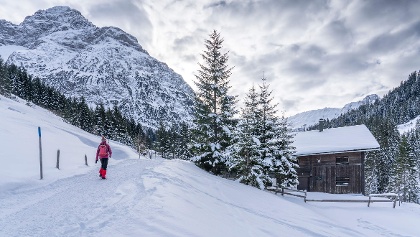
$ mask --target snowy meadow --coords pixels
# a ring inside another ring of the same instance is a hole
[[[99,163],[94,163],[96,148],[101,138],[85,132],[64,122],[57,116],[39,107],[18,99],[13,100],[0,96],[0,160],[3,168],[0,174],[0,236],[175,236],[206,236],[210,237],[231,236],[419,236],[420,205],[404,202],[392,209],[392,203],[374,203],[369,207],[364,203],[337,203],[305,202],[300,198],[271,193],[212,175],[198,168],[192,163],[180,160],[167,160],[156,157],[152,159],[141,157],[129,147],[110,141],[114,153],[108,168],[107,181],[98,178]],[[308,199],[368,199],[361,195],[334,195],[319,193],[308,193]],[[43,179],[40,178],[38,126],[41,128],[41,138],[43,165]],[[56,169],[57,150],[60,150],[60,169]],[[85,166],[85,155],[89,165]]]

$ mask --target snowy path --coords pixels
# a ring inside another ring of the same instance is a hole
[[[146,167],[141,166],[137,160],[128,160],[115,166],[110,165],[107,180],[101,180],[98,176],[96,171],[91,171],[87,174],[61,180],[43,187],[19,191],[12,193],[1,193],[0,198],[0,210],[0,236],[98,236],[102,233],[106,233],[108,229],[114,229],[118,231],[118,226],[124,229],[129,228],[129,223],[133,221],[133,217],[142,217],[136,211],[135,207],[145,195],[141,180],[141,174],[145,172]],[[136,226],[142,225],[137,219]],[[152,165],[155,162],[147,162]]]

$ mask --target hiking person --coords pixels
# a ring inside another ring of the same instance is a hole
[[[108,159],[111,158],[112,154],[112,151],[109,145],[106,141],[106,137],[102,136],[101,141],[97,149],[96,155],[96,159],[95,163],[97,163],[99,158],[101,162],[101,168],[99,171],[99,177],[102,177],[102,179],[106,179],[106,172],[108,163]]]

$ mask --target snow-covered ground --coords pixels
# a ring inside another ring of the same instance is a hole
[[[414,129],[415,129],[416,124],[419,119],[420,121],[420,115],[418,116],[412,120],[404,124],[398,125],[397,128],[400,134],[403,134],[408,132]]]
[[[403,203],[394,209],[391,203],[373,203],[370,208],[364,203],[327,203],[305,202],[300,198],[277,195],[208,174],[189,162],[178,160],[151,159],[141,158],[130,148],[111,141],[110,145],[114,151],[113,157],[110,161],[107,180],[101,180],[98,176],[99,164],[94,164],[94,155],[100,138],[65,123],[59,118],[36,106],[30,106],[0,96],[0,163],[2,168],[0,174],[0,236],[181,236],[207,236],[211,237],[234,236],[419,236],[420,205]],[[308,198],[343,199],[368,199],[360,195],[330,195],[319,193],[308,193]],[[39,180],[39,148],[38,125],[41,129],[44,179]],[[61,151],[60,171],[55,168],[57,149]],[[84,154],[89,158],[89,166],[84,165]]]

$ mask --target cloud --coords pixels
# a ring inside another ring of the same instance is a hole
[[[135,32],[134,36],[135,35],[138,39],[139,43],[147,49],[151,44],[153,27],[147,13],[141,4],[137,4],[134,0],[111,0],[109,1],[100,1],[91,5],[87,10],[89,13],[89,17],[95,19],[95,22],[100,23],[100,26],[114,26],[118,27],[127,32]]]

